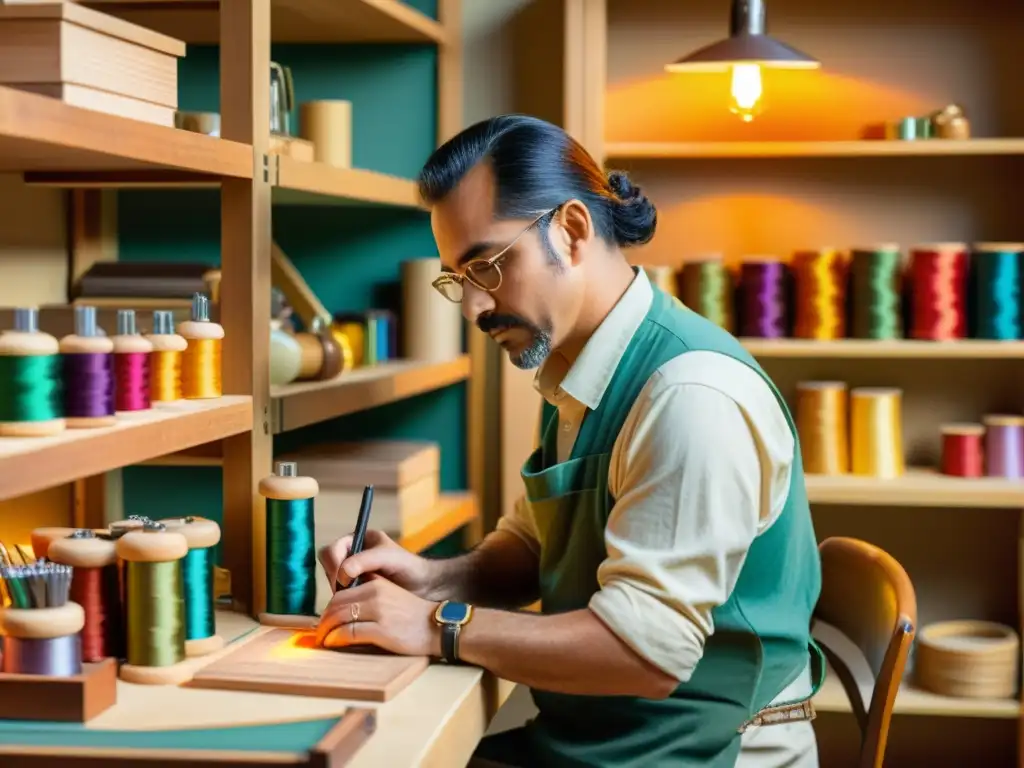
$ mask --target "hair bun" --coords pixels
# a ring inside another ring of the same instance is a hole
[[[640,188],[633,184],[626,173],[619,171],[613,171],[608,174],[608,182],[610,187],[616,196],[624,202],[628,202],[642,196]]]

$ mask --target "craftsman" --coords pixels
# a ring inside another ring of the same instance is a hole
[[[473,764],[533,767],[581,766],[662,768],[818,765],[808,699],[824,671],[808,630],[820,587],[820,567],[793,420],[772,382],[734,337],[657,289],[627,259],[623,249],[648,242],[655,232],[656,208],[621,172],[605,175],[591,156],[560,128],[537,119],[515,115],[492,118],[463,131],[432,154],[419,180],[444,268],[434,286],[524,369],[538,369],[534,383],[544,398],[542,445],[522,467],[525,497],[472,552],[449,559],[427,559],[407,552],[382,533],[370,531],[363,552],[348,558],[349,537],[336,542],[323,557],[342,585],[361,574],[364,583],[337,592],[319,623],[319,640],[330,647],[370,643],[400,654],[430,655],[482,667],[502,678],[530,687],[539,715],[525,726],[484,739]],[[541,598],[542,614],[519,610]]]

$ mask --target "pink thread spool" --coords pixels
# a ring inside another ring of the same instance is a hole
[[[1013,415],[988,415],[983,420],[986,428],[985,449],[986,474],[991,477],[1014,479],[1024,478],[1024,417]]]
[[[149,377],[150,357],[153,350],[153,343],[137,332],[135,310],[123,309],[117,311],[117,335],[112,338],[114,355],[115,389],[115,408],[117,412],[131,412],[151,409],[150,382]]]

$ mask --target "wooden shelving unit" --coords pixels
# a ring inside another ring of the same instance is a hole
[[[84,4],[192,43],[219,43],[221,139],[68,106],[60,101],[0,86],[0,171],[24,173],[26,183],[75,188],[216,187],[221,196],[221,257],[220,320],[226,331],[223,353],[224,398],[163,408],[141,417],[121,419],[112,429],[79,430],[46,440],[0,440],[0,499],[7,499],[133,464],[223,466],[223,564],[232,574],[233,600],[255,616],[265,606],[263,505],[256,489],[258,481],[272,470],[273,434],[377,406],[469,380],[471,447],[479,438],[483,363],[469,354],[442,364],[392,362],[347,373],[335,380],[270,389],[269,364],[272,205],[356,205],[420,208],[414,181],[365,169],[341,169],[269,154],[269,67],[271,42],[322,43],[413,43],[437,46],[436,145],[462,127],[460,0],[440,0],[437,21],[397,0],[228,0],[217,2],[170,0],[119,3],[101,0]],[[420,549],[459,529],[474,528],[482,479],[477,451],[469,447],[469,491],[444,496],[434,522],[409,536],[409,545]]]
[[[941,474],[934,470],[909,468],[901,478],[885,479],[850,475],[840,476],[806,475],[806,485],[809,500],[814,504],[923,507],[1024,508],[1024,482],[994,478],[964,479]]]
[[[783,339],[775,340],[748,338],[741,338],[744,347],[757,358],[844,359],[944,360],[1009,360],[1024,359],[1024,342],[1006,342],[969,340],[953,342],[933,342],[908,340],[890,341],[845,340],[833,341],[817,341],[797,339]]]
[[[836,158],[948,156],[989,156],[1024,155],[1024,138],[979,138],[967,140],[907,140],[803,141],[611,142],[605,145],[606,158],[610,161],[625,160],[731,158]]]

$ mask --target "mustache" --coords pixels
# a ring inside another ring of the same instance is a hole
[[[525,320],[514,315],[492,313],[479,316],[476,324],[481,331],[485,333],[489,333],[493,331],[511,328],[524,328],[532,331],[535,330],[533,325]]]

